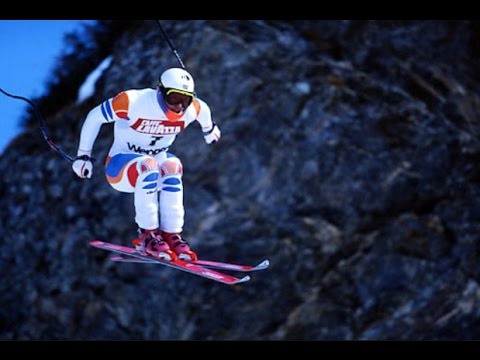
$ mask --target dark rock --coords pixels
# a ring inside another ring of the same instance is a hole
[[[466,340],[479,338],[480,187],[479,101],[478,44],[478,24],[467,21],[217,21],[166,21],[166,28],[197,84],[197,94],[209,104],[224,136],[218,144],[206,146],[196,123],[180,135],[170,150],[183,160],[186,215],[185,236],[202,257],[250,264],[269,258],[270,269],[253,274],[250,283],[228,287],[159,265],[112,263],[108,253],[87,246],[90,240],[100,239],[126,245],[136,236],[132,195],[115,192],[104,179],[103,164],[114,134],[110,125],[104,125],[93,148],[97,160],[92,179],[83,181],[74,176],[69,163],[48,149],[37,129],[29,129],[15,139],[0,159],[1,232],[0,259],[0,335],[1,339],[147,340]],[[45,120],[55,140],[69,153],[75,153],[81,125],[91,107],[127,88],[153,87],[162,69],[178,65],[154,21],[146,21],[117,39],[112,64],[99,79],[94,96],[81,104],[72,103]]]

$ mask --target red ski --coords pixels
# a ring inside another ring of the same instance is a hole
[[[139,259],[146,260],[171,267],[222,283],[232,285],[245,282],[250,280],[250,276],[247,275],[241,278],[237,278],[202,266],[192,262],[188,262],[181,260],[168,261],[155,258],[137,251],[133,248],[114,244],[97,240],[90,242],[90,245],[102,249],[114,252],[123,255],[125,255]]]
[[[197,260],[191,262],[191,263],[214,269],[227,270],[242,272],[246,272],[257,271],[266,269],[269,265],[269,261],[265,260],[255,266],[235,264],[215,261],[205,260]],[[150,259],[143,259],[121,256],[115,256],[111,258],[112,261],[121,262],[146,263],[155,263]]]

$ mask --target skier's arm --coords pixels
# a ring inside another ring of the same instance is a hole
[[[87,152],[90,153],[86,155],[90,156],[93,146],[102,125],[107,122],[102,116],[100,107],[103,105],[99,105],[90,111],[86,118],[81,130],[79,146],[77,154],[79,156],[83,155]]]
[[[81,178],[90,178],[92,174],[93,164],[92,166],[91,155],[93,146],[102,125],[103,124],[108,122],[103,115],[101,108],[107,102],[99,105],[90,111],[85,120],[81,131],[79,145],[77,152],[77,159],[73,162],[72,167],[75,173]]]
[[[215,143],[219,140],[221,136],[221,132],[218,126],[212,118],[210,109],[207,104],[203,101],[198,98],[194,100],[197,102],[196,106],[198,114],[197,117],[197,121],[200,123],[205,140],[207,144]]]

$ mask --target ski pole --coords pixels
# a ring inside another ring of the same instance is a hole
[[[163,35],[169,46],[173,52],[177,59],[183,69],[185,69],[185,66],[180,56],[170,40],[165,30],[162,25],[160,20],[158,20],[158,23],[162,32]]]
[[[157,20],[163,35],[169,46],[173,52],[182,68],[186,70],[186,68],[180,56],[175,48],[172,43],[165,30],[162,25],[160,20]],[[196,92],[193,92],[194,96],[196,96]]]
[[[55,144],[49,137],[46,128],[43,118],[39,110],[35,104],[29,99],[25,97],[14,95],[7,92],[0,88],[0,92],[12,98],[19,99],[27,102],[34,110],[36,116],[39,121],[40,125],[39,126],[45,140],[52,150],[56,152],[68,161],[73,162],[76,160],[69,155]]]

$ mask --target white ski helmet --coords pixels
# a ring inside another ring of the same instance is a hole
[[[181,68],[170,68],[162,73],[159,79],[159,86],[163,91],[167,91],[171,89],[175,89],[179,93],[184,93],[185,95],[194,96],[194,81],[192,76],[185,70]]]

